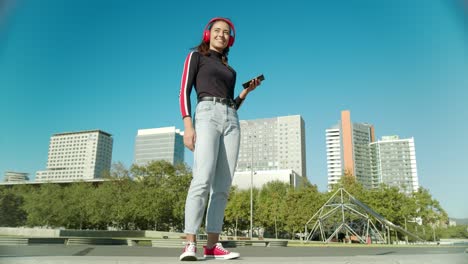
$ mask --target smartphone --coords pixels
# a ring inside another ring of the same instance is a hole
[[[262,74],[242,84],[244,88],[244,89],[249,87],[251,81],[257,79],[261,81],[265,80],[264,75]]]

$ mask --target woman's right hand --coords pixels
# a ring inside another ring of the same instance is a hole
[[[192,123],[191,117],[188,117],[184,118],[184,129],[185,127],[183,139],[184,140],[184,144],[189,150],[194,151],[196,139],[196,133]]]

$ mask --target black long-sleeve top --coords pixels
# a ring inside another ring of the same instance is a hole
[[[190,98],[192,87],[195,87],[197,98],[200,98],[208,96],[233,99],[238,110],[243,100],[239,97],[234,100],[234,91],[236,80],[236,71],[229,66],[222,63],[222,54],[212,50],[210,50],[208,55],[205,56],[196,51],[190,52],[185,60],[181,83],[179,98],[180,109],[183,118],[191,115],[191,105]]]

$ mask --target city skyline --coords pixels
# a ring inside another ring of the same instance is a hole
[[[463,187],[468,185],[464,164],[468,164],[468,157],[463,151],[468,148],[468,125],[463,122],[468,116],[463,106],[468,97],[468,23],[466,7],[461,0],[443,1],[293,1],[286,5],[264,1],[252,2],[238,1],[227,9],[208,9],[190,1],[160,3],[152,1],[142,1],[137,4],[126,1],[17,1],[7,0],[0,11],[0,87],[6,96],[0,97],[0,118],[3,130],[0,134],[0,181],[5,171],[29,172],[31,176],[46,164],[49,139],[51,135],[62,132],[101,129],[112,134],[114,139],[113,162],[121,162],[128,166],[133,162],[135,134],[139,128],[183,126],[178,101],[183,62],[190,49],[199,43],[206,23],[214,16],[230,17],[236,27],[236,41],[229,54],[229,63],[237,72],[236,96],[242,88],[241,83],[263,72],[266,80],[247,99],[239,111],[240,120],[260,119],[278,116],[301,115],[305,123],[306,159],[308,180],[325,192],[327,183],[325,130],[338,121],[340,111],[350,109],[354,122],[368,122],[374,124],[376,137],[398,135],[402,138],[414,138],[417,151],[419,185],[429,190],[451,217],[468,218]],[[246,15],[246,10],[263,10],[254,15]],[[185,151],[187,163],[191,162],[190,151]]]

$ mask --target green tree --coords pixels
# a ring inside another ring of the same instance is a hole
[[[106,179],[110,179],[131,178],[131,173],[125,166],[122,162],[116,162],[111,165],[111,170],[103,173],[103,178]]]
[[[43,183],[40,187],[34,188],[28,193],[24,194],[24,203],[22,208],[27,214],[27,225],[32,226],[55,227],[64,227],[67,221],[64,212],[67,205],[64,201],[65,195],[63,189],[59,184],[49,183]]]
[[[331,191],[326,195],[327,199],[331,197],[339,188],[343,188],[350,194],[359,200],[363,201],[365,198],[367,191],[363,186],[362,184],[358,182],[355,176],[353,175],[348,171],[345,172],[345,173],[338,182],[338,183],[333,185]]]
[[[441,238],[457,238],[464,239],[468,238],[468,225],[458,225],[456,226],[451,226],[447,228],[443,229],[439,229],[439,233]]]
[[[75,182],[65,187],[64,191],[65,195],[64,196],[65,202],[67,206],[63,209],[64,218],[66,221],[64,227],[74,229],[87,229],[93,227],[91,221],[90,217],[92,210],[91,208],[96,205],[93,204],[93,196],[94,188],[91,183],[81,182]]]
[[[413,197],[416,209],[416,215],[422,219],[423,227],[418,230],[422,230],[422,235],[424,239],[429,240],[437,240],[436,234],[435,230],[438,225],[444,224],[448,222],[448,217],[447,213],[443,209],[438,201],[432,198],[432,196],[428,190],[420,187],[417,192],[413,193]]]
[[[175,170],[173,174],[170,174],[164,184],[164,188],[168,191],[167,196],[169,202],[172,208],[172,212],[170,222],[172,229],[178,231],[182,231],[184,227],[185,209],[185,204],[188,191],[192,178],[192,173],[190,169],[187,164],[179,163],[174,166]]]
[[[115,189],[114,185],[111,181],[104,182],[97,187],[93,187],[89,195],[88,199],[90,204],[88,209],[89,217],[89,223],[93,228],[98,229],[104,230],[111,226],[114,226],[115,222],[112,218],[114,214],[114,210],[116,210],[115,203],[114,189]]]
[[[238,230],[248,230],[250,227],[250,190],[239,190],[232,186],[230,193],[228,201],[225,212],[225,228],[231,228],[236,236],[238,235]]]
[[[285,209],[286,203],[285,198],[289,189],[290,189],[289,184],[283,182],[277,181],[276,181],[265,184],[259,192],[257,205],[255,210],[256,218],[261,225],[265,228],[266,232],[272,232],[278,239],[278,232],[283,229],[285,222]]]
[[[140,226],[157,230],[181,230],[183,225],[185,201],[188,189],[191,179],[191,173],[186,164],[178,164],[174,166],[166,161],[153,161],[144,166],[139,166],[133,165],[130,170],[131,174],[138,180],[137,188],[131,201],[133,212],[137,219]]]
[[[104,182],[100,188],[106,188],[105,193],[107,194],[111,194],[109,206],[109,221],[111,222],[110,226],[112,226],[118,229],[129,230],[135,229],[134,224],[134,217],[132,208],[130,203],[131,197],[135,195],[135,182],[128,178],[125,177],[112,180],[113,181]]]
[[[378,188],[367,191],[367,195],[363,202],[365,203],[375,211],[393,223],[400,226],[404,226],[405,222],[405,218],[407,219],[414,218],[415,214],[415,205],[412,201],[410,197],[400,191],[398,187],[392,187],[385,185],[383,185]]]
[[[7,188],[2,186],[0,189],[0,226],[15,227],[25,225],[27,216],[25,211],[22,209],[23,201],[24,203],[23,197],[20,192],[20,188]]]
[[[291,236],[291,238],[294,238],[296,233],[303,231],[305,224],[310,218],[322,205],[324,201],[323,195],[319,192],[316,185],[306,184],[307,185],[296,190],[292,189],[287,193],[286,198],[285,223],[285,229]]]

